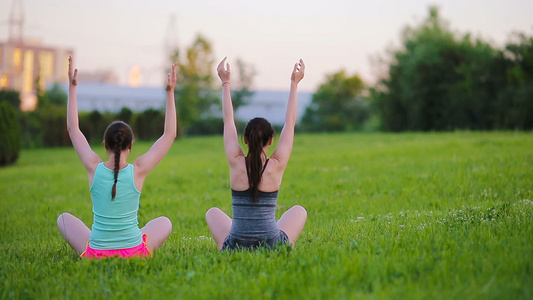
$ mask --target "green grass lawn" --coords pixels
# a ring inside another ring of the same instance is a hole
[[[59,298],[196,299],[248,299],[291,298],[352,299],[357,298],[436,299],[533,299],[533,133],[508,132],[486,133],[458,132],[454,133],[357,134],[297,135],[292,157],[285,174],[278,201],[278,217],[292,205],[301,204],[308,210],[308,220],[294,250],[218,253],[206,225],[204,213],[214,205],[231,214],[231,200],[227,166],[221,137],[187,138],[176,141],[168,155],[145,180],[139,215],[140,226],[161,214],[173,221],[173,231],[166,243],[149,259],[87,261],[79,259],[57,231],[56,220],[61,212],[71,212],[90,226],[93,220],[86,173],[72,148],[23,150],[16,165],[0,169],[0,298]],[[131,161],[146,151],[151,144],[140,142],[134,145]],[[105,155],[102,145],[94,145],[99,154]]]

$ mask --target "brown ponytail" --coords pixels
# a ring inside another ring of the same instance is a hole
[[[258,196],[258,187],[261,181],[263,170],[262,159],[263,147],[267,145],[274,134],[274,131],[270,123],[265,118],[253,118],[246,126],[244,136],[246,138],[248,145],[248,152],[246,158],[246,164],[249,186],[253,193],[253,200],[256,201]]]
[[[121,121],[115,121],[109,125],[104,134],[104,144],[107,151],[109,152],[113,151],[114,155],[114,183],[111,192],[112,200],[114,200],[116,193],[116,187],[118,179],[118,175],[120,167],[120,157],[121,151],[125,150],[131,147],[133,139],[133,133],[130,127],[125,123]]]

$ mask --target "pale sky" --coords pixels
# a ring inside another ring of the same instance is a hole
[[[25,16],[24,38],[41,40],[44,45],[73,48],[75,52],[75,63],[80,72],[111,68],[118,75],[120,84],[126,84],[129,72],[133,66],[140,66],[142,74],[141,85],[162,85],[164,68],[170,65],[164,50],[165,40],[177,44],[182,51],[192,43],[199,32],[212,43],[216,64],[226,55],[231,65],[238,57],[255,66],[254,89],[286,90],[289,86],[289,79],[293,64],[301,57],[306,63],[306,75],[300,86],[300,90],[315,91],[327,74],[344,69],[351,74],[357,73],[370,84],[376,77],[377,69],[370,58],[385,54],[386,48],[399,48],[401,31],[407,25],[415,25],[427,17],[429,5],[436,4],[440,9],[441,17],[448,21],[452,30],[481,37],[499,47],[503,45],[512,31],[520,31],[533,36],[533,0],[456,0],[442,1],[409,0],[399,1],[385,0],[363,1],[353,0],[305,1],[283,0],[257,1],[215,0],[173,1],[165,0],[22,0]],[[0,0],[0,41],[6,41],[8,33],[7,21],[13,0]],[[175,15],[174,30],[168,34],[171,15]]]

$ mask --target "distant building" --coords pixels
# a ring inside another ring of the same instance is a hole
[[[118,77],[114,71],[110,70],[100,70],[92,72],[83,71],[85,72],[80,72],[77,74],[77,78],[79,82],[87,82],[103,84],[118,84]]]
[[[245,121],[247,121],[255,117],[265,117],[271,124],[280,125],[284,124],[286,107],[289,95],[289,91],[270,91],[258,90],[260,91],[255,91],[248,105],[240,107],[235,114],[235,118]],[[298,92],[297,121],[300,121],[305,111],[305,108],[311,103],[312,93],[308,92]]]
[[[73,49],[62,49],[43,45],[37,41],[26,40],[23,38],[24,18],[24,13],[22,5],[22,1],[13,1],[8,21],[9,29],[9,34],[7,42],[0,42],[0,89],[12,89],[20,92],[21,98],[21,110],[31,110],[35,108],[37,103],[36,91],[39,89],[44,90],[46,86],[54,82],[68,82],[68,77],[67,73],[68,67],[68,55],[73,53]]]
[[[0,42],[0,89],[11,89],[19,91],[21,96],[21,110],[30,110],[34,109],[37,103],[36,92],[39,87],[43,91],[46,86],[54,82],[68,82],[68,77],[67,73],[68,67],[68,55],[73,53],[73,49],[60,49],[52,47],[43,46],[39,43],[26,41],[10,41],[6,42]]]
[[[81,111],[92,111],[96,110],[102,112],[119,112],[124,106],[136,112],[143,111],[150,108],[159,109],[164,108],[166,96],[166,90],[162,87],[137,87],[135,88],[127,86],[78,81],[77,89],[77,95],[78,109]],[[61,85],[66,94],[68,90],[67,84]]]
[[[158,109],[163,109],[165,104],[166,96],[166,90],[162,87],[135,87],[104,84],[80,82],[77,87],[77,93],[78,107],[80,111],[91,111],[96,110],[102,112],[119,112],[124,106],[136,112],[144,111],[149,108]],[[272,124],[280,125],[284,123],[285,113],[289,92],[287,91],[261,91],[255,91],[248,105],[242,106],[237,110],[235,117],[240,120],[247,121],[252,118],[257,116],[264,117],[269,120]],[[303,116],[305,109],[311,102],[312,93],[306,92],[299,92],[297,112],[298,120]],[[67,91],[67,84],[61,85],[66,93]]]

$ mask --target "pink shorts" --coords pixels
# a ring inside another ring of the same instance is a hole
[[[121,258],[139,257],[143,258],[144,257],[151,257],[152,254],[148,248],[146,243],[147,239],[147,235],[143,233],[142,238],[142,243],[139,245],[131,248],[123,249],[102,250],[90,248],[89,243],[87,243],[86,251],[81,254],[80,257],[90,259],[95,259],[93,258],[99,259],[107,257],[115,257],[117,256]]]

